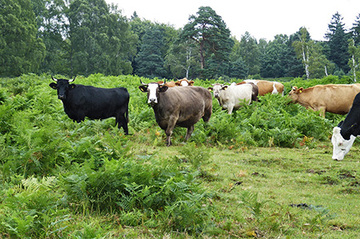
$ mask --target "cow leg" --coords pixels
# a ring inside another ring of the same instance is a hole
[[[194,125],[193,125],[187,128],[186,138],[185,136],[185,141],[187,141],[190,137],[191,135],[194,130]]]
[[[168,143],[165,145],[170,146],[172,144],[171,141],[171,136],[173,132],[173,130],[176,124],[177,118],[175,117],[171,117],[168,122],[168,124],[167,128],[165,132],[167,136],[166,142]]]
[[[228,105],[228,114],[232,114],[232,113],[234,106],[235,105]]]
[[[124,131],[125,135],[128,135],[128,127],[127,122],[128,124],[126,117],[125,118],[124,114],[121,115],[117,117],[116,118],[116,125],[117,123],[119,130],[122,127]]]

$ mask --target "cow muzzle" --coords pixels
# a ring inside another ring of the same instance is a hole
[[[153,105],[158,103],[157,98],[149,98],[148,100],[148,104],[149,104]]]
[[[58,97],[58,99],[62,100],[66,99],[66,96],[62,94],[59,94]]]

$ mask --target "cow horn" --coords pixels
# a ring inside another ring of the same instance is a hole
[[[56,82],[57,82],[57,79],[52,76],[51,75],[52,80]]]
[[[140,84],[145,85],[147,84],[143,83],[141,79],[140,78]]]
[[[76,75],[73,79],[69,80],[69,83],[75,81]]]

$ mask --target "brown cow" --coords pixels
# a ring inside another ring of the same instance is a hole
[[[273,81],[259,80],[244,80],[243,82],[237,83],[239,84],[252,83],[258,86],[258,95],[261,96],[262,96],[268,93],[277,94],[284,94],[284,86],[282,83]]]
[[[164,83],[164,81],[157,81],[159,82],[155,82],[158,83],[160,85],[165,85],[169,87],[175,87],[176,85],[177,84],[173,81],[169,81]]]
[[[193,80],[190,81],[186,78],[182,78],[184,79],[181,79],[176,82],[175,83],[176,86],[193,86],[194,82]]]
[[[202,87],[170,87],[156,83],[143,84],[140,80],[142,85],[138,88],[143,92],[147,92],[147,101],[152,107],[154,111],[156,121],[161,129],[165,130],[167,137],[167,146],[171,146],[171,137],[174,127],[177,126],[187,128],[185,140],[189,139],[194,129],[194,124],[198,122],[201,118],[206,122],[208,122],[212,113],[212,97],[210,92],[206,89]]]
[[[360,84],[330,84],[326,85],[318,85],[305,89],[294,86],[289,93],[289,97],[291,98],[293,103],[298,103],[303,106],[307,108],[313,109],[315,111],[320,111],[321,116],[325,117],[325,112],[329,112],[337,114],[347,114],[351,107],[355,97],[360,91]]]

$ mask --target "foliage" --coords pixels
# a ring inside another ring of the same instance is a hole
[[[199,46],[199,50],[201,69],[204,70],[204,78],[213,78],[217,75],[211,70],[217,68],[228,61],[230,52],[233,45],[233,41],[230,37],[230,32],[222,18],[210,7],[200,7],[198,12],[194,15],[190,16],[189,23],[185,25],[180,37],[185,41],[190,40],[195,42]],[[211,61],[217,62],[217,67],[215,66],[211,67]]]
[[[18,76],[25,73],[35,72],[39,69],[40,65],[44,58],[45,52],[45,47],[43,41],[36,37],[37,33],[36,21],[35,20],[35,15],[32,9],[30,0],[1,0],[0,19],[0,76]]]
[[[135,72],[137,75],[146,77],[151,78],[157,77],[162,78],[166,76],[166,72],[164,68],[163,69],[164,63],[163,53],[164,39],[164,29],[159,26],[154,26],[149,28],[148,28],[143,37],[141,47],[139,53],[136,58],[136,62],[137,68]]]
[[[328,31],[325,36],[329,40],[328,42],[330,51],[328,57],[328,59],[336,64],[336,67],[344,72],[348,72],[349,70],[348,61],[350,57],[348,50],[348,40],[349,38],[345,31],[344,24],[342,21],[343,18],[341,16],[337,11],[333,16],[331,21],[328,27]]]
[[[277,206],[270,200],[246,187],[255,197],[244,195],[240,208],[241,212],[228,217],[220,205],[227,202],[234,203],[230,195],[242,181],[236,175],[244,173],[232,172],[226,178],[230,177],[230,183],[221,176],[223,168],[249,165],[271,169],[270,165],[277,165],[285,170],[294,166],[286,155],[268,159],[263,155],[259,158],[257,153],[243,156],[249,149],[264,146],[264,150],[286,150],[278,147],[290,147],[287,152],[313,150],[320,144],[328,144],[332,126],[340,122],[341,116],[328,115],[325,119],[299,105],[291,104],[287,96],[269,95],[261,97],[259,102],[244,106],[231,115],[221,110],[217,101],[213,100],[213,113],[209,123],[198,122],[188,144],[182,145],[185,129],[175,128],[173,137],[174,146],[165,148],[165,135],[156,124],[152,108],[146,105],[146,96],[138,88],[140,80],[148,83],[150,79],[133,76],[107,76],[95,74],[88,77],[78,76],[76,80],[79,84],[107,87],[125,86],[131,95],[129,107],[129,125],[130,135],[126,136],[116,127],[112,118],[101,121],[88,119],[80,123],[72,122],[63,111],[63,105],[49,85],[51,77],[45,74],[39,76],[31,74],[15,78],[1,78],[0,129],[0,195],[4,198],[0,202],[0,237],[43,238],[67,236],[74,237],[88,236],[92,237],[117,236],[110,233],[115,231],[135,237],[141,227],[160,235],[167,233],[175,237],[183,235],[224,235],[224,231],[233,231],[239,225],[243,226],[236,232],[240,235],[256,234],[261,235],[280,235],[284,228],[289,231],[297,230],[288,225],[298,220],[313,226],[301,229],[308,233],[328,231],[331,212],[302,213],[298,216],[286,206]],[[344,186],[337,191],[356,194],[358,180],[353,172],[342,171],[336,174],[329,171],[315,180],[322,185]],[[306,81],[299,78],[284,83],[288,90],[292,84],[308,88],[314,84],[343,83],[351,81],[350,77],[329,76],[322,79]],[[218,155],[214,155],[213,150],[225,155],[231,150],[230,162],[223,163]],[[195,80],[195,84],[207,87],[216,81]],[[224,184],[215,190],[209,190],[206,184]],[[251,213],[251,220],[246,223],[247,213]],[[294,219],[289,219],[289,213]]]

